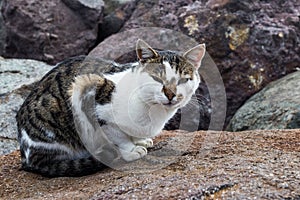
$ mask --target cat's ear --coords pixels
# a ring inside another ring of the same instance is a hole
[[[198,69],[200,67],[201,63],[202,60],[205,54],[205,44],[200,44],[196,46],[185,52],[183,55],[188,61],[192,63],[195,67],[196,68]]]
[[[140,39],[139,38],[136,44],[136,50],[137,56],[139,60],[144,60],[146,59],[158,57],[158,53],[144,41]]]

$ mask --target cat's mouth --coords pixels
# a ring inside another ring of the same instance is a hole
[[[165,107],[170,108],[175,108],[179,107],[179,101],[170,101],[166,102],[164,102],[161,104]]]

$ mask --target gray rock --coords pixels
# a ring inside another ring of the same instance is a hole
[[[300,71],[288,75],[283,78],[273,82],[266,86],[263,90],[256,94],[247,101],[236,113],[232,119],[227,129],[231,131],[253,130],[256,129],[293,129],[300,128]]]
[[[19,144],[17,140],[15,139],[4,138],[0,138],[0,155],[3,155],[8,154],[15,150],[19,149]]]
[[[3,33],[0,32],[0,41],[5,41],[5,44],[0,45],[4,49],[0,49],[1,55],[5,57],[24,58],[28,58],[38,60],[42,60],[52,64],[56,63],[68,57],[83,54],[87,54],[89,49],[95,45],[98,32],[98,26],[102,19],[103,9],[104,4],[102,0],[53,0],[47,1],[25,0],[2,0],[1,7],[1,12],[3,20],[0,19],[0,26]]]
[[[1,84],[0,93],[0,155],[8,153],[18,148],[18,144],[16,140],[17,136],[17,126],[15,116],[19,108],[30,91],[30,85],[41,78],[44,74],[52,68],[52,67],[42,62],[32,60],[14,59],[6,59],[0,58],[0,86]]]
[[[1,86],[0,91],[0,95],[4,95],[6,93],[10,92],[19,88],[24,84],[30,84],[36,81],[41,78],[42,74],[43,75],[52,68],[51,66],[43,62],[27,59],[5,59],[0,57],[0,80]]]

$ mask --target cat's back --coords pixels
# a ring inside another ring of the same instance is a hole
[[[85,148],[75,128],[71,102],[70,99],[71,95],[70,91],[76,77],[81,76],[90,76],[86,74],[92,74],[100,79],[103,79],[102,73],[113,73],[121,69],[113,62],[81,56],[68,59],[60,63],[46,74],[40,81],[36,83],[34,88],[25,100],[18,112],[16,117],[18,126],[18,138],[20,145],[20,149],[22,161],[22,168],[26,170],[43,174],[49,176],[80,175],[94,171],[99,167],[103,167],[103,165],[93,158]],[[113,84],[108,82],[106,85]],[[100,99],[108,99],[104,97]]]
[[[39,141],[52,142],[58,138],[53,136],[59,136],[62,143],[63,142],[70,142],[70,140],[76,140],[79,138],[69,138],[78,136],[71,134],[75,132],[73,122],[73,118],[69,100],[70,98],[69,90],[73,82],[75,77],[84,74],[96,74],[100,76],[104,73],[113,71],[114,65],[113,63],[105,60],[92,58],[88,58],[84,56],[79,56],[68,59],[60,63],[46,74],[39,82],[37,82],[34,88],[28,96],[19,110],[16,116],[19,130],[18,129],[20,139],[22,131],[25,130],[29,137],[34,138]]]

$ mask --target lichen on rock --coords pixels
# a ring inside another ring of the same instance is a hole
[[[236,113],[229,124],[226,130],[233,131],[238,131],[260,129],[293,129],[300,128],[300,70],[284,77],[278,80],[271,83],[259,92],[250,98]]]

